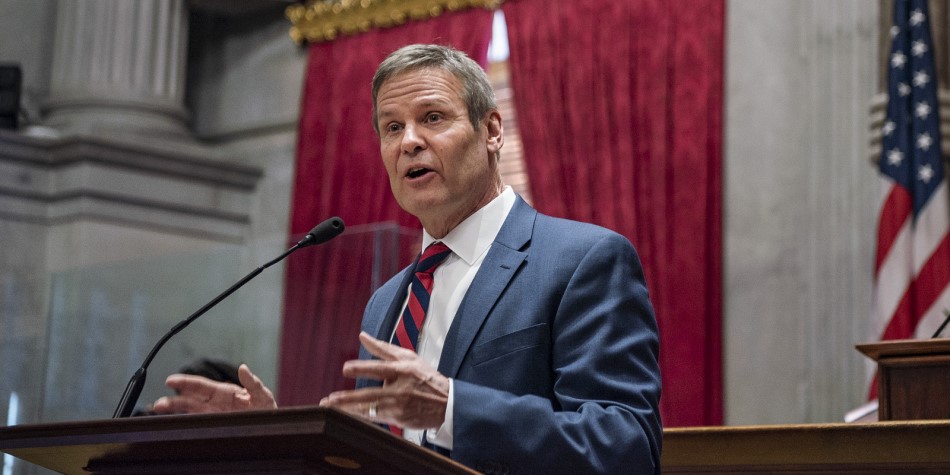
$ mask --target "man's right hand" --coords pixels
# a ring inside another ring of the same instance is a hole
[[[226,412],[249,410],[276,409],[277,405],[273,393],[243,363],[238,370],[239,379],[244,387],[234,384],[214,381],[200,376],[177,374],[170,375],[166,381],[166,385],[176,391],[177,395],[159,398],[151,408],[154,413],[163,414]]]

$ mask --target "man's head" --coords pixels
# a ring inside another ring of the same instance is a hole
[[[462,53],[447,47],[427,45],[411,45],[396,51],[383,61],[374,79],[373,88],[375,126],[379,134],[381,155],[389,177],[393,194],[402,208],[419,218],[426,230],[435,238],[441,238],[466,218],[497,196],[503,188],[496,160],[503,142],[502,124],[486,74],[476,63]]]
[[[377,101],[380,87],[391,78],[407,71],[429,68],[444,70],[454,75],[461,83],[463,88],[462,99],[468,109],[469,119],[475,128],[488,111],[497,109],[494,93],[487,75],[477,63],[462,52],[446,46],[426,44],[415,44],[406,46],[390,54],[379,66],[374,76],[372,84],[373,112],[373,126],[379,134]]]

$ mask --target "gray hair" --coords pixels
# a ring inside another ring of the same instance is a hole
[[[494,93],[487,75],[480,65],[462,52],[448,46],[419,44],[413,44],[401,48],[387,56],[379,66],[374,76],[372,84],[373,114],[373,127],[379,135],[377,108],[377,98],[379,90],[386,81],[404,72],[428,68],[440,69],[453,74],[462,84],[462,99],[468,110],[469,117],[473,127],[477,129],[479,123],[489,111],[497,109]]]

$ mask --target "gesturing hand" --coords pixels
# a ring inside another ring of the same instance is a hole
[[[384,381],[382,387],[366,388],[350,391],[333,392],[319,403],[323,406],[333,407],[355,415],[367,418],[373,421],[391,424],[406,428],[418,429],[439,428],[444,421],[450,383],[448,379],[410,350],[378,340],[361,331],[359,338],[362,345],[380,360],[354,360],[344,363],[343,375],[350,378],[362,377]]]
[[[176,391],[177,395],[158,399],[153,405],[152,411],[159,414],[225,412],[260,409],[272,409],[277,407],[273,394],[243,363],[238,370],[239,380],[244,387],[235,384],[215,381],[199,376],[180,374],[173,374],[167,378],[166,385]]]

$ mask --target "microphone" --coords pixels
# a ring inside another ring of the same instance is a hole
[[[342,233],[345,227],[342,218],[334,217],[320,223],[311,230],[303,239],[276,258],[257,268],[188,317],[177,324],[159,340],[147,356],[142,365],[132,376],[113,415],[113,418],[122,418],[130,416],[143,388],[147,373],[147,368],[157,353],[165,343],[195,320],[266,269],[301,248],[324,243],[332,239]]]
[[[931,338],[934,339],[939,337],[950,321],[950,310],[946,310],[944,311],[946,318],[943,322],[938,328]]]
[[[316,226],[302,239],[282,256],[276,259],[278,261],[291,252],[300,248],[324,243],[342,233],[345,227],[342,219],[338,217],[334,217],[320,223]]]

